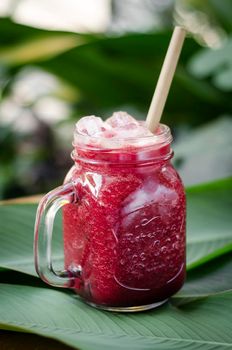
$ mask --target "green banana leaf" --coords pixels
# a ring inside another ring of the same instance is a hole
[[[21,205],[8,205],[0,207],[0,220],[1,224],[0,229],[0,238],[1,242],[0,249],[0,266],[9,269],[26,273],[32,275],[37,275],[34,268],[33,249],[33,235],[35,216],[37,205],[25,204]],[[62,243],[61,235],[55,234],[54,233],[53,252],[54,261],[61,260],[63,255],[61,247]],[[61,219],[58,217],[55,223],[54,230],[57,234],[61,229]]]
[[[232,218],[231,214],[232,202],[232,178],[195,186],[187,188],[187,261],[188,269],[191,269],[200,265],[222,254],[232,250]]]
[[[180,303],[186,303],[190,301],[187,298],[195,299],[217,294],[223,292],[228,291],[232,291],[232,257],[231,252],[206,264],[188,272],[187,275],[187,279],[184,286],[173,298],[181,298]]]
[[[232,292],[209,297],[203,300],[197,301],[178,307],[170,303],[150,312],[134,314],[118,314],[96,310],[80,301],[73,295],[49,289],[3,284],[0,287],[0,303],[1,307],[0,320],[0,325],[2,329],[22,331],[36,334],[59,340],[77,349],[84,350],[94,350],[123,349],[127,350],[142,349],[147,350],[184,349],[225,350],[231,348],[232,344]]]

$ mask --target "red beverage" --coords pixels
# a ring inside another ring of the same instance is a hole
[[[180,289],[185,278],[185,195],[182,183],[177,173],[170,162],[172,152],[170,148],[171,136],[168,127],[161,125],[156,135],[143,136],[131,139],[124,139],[120,146],[120,140],[109,135],[109,130],[102,130],[108,135],[107,147],[96,138],[77,134],[74,143],[73,159],[76,163],[67,176],[65,182],[74,182],[78,199],[77,203],[65,205],[63,209],[63,224],[65,267],[72,274],[75,269],[81,269],[80,277],[75,278],[72,288],[88,302],[102,308],[128,310],[136,306],[142,309],[150,308],[160,304]]]

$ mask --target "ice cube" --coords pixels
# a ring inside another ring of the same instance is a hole
[[[84,117],[79,120],[76,125],[75,142],[77,145],[79,142],[79,134],[91,136],[91,143],[88,139],[84,142],[87,144],[95,145],[96,147],[109,148],[119,148],[131,146],[135,145],[135,139],[137,146],[145,146],[154,143],[154,139],[146,136],[154,136],[147,128],[144,122],[139,122],[125,112],[115,112],[112,117],[111,117],[105,122],[100,118],[92,115]]]
[[[126,126],[115,129],[116,133],[115,138],[133,138],[142,137],[153,136],[153,135],[146,127],[142,125],[129,124]]]
[[[142,137],[153,136],[155,135],[144,125],[140,125],[138,129],[137,130],[138,136]]]
[[[99,117],[97,117],[93,115],[89,116],[87,116],[80,119],[76,124],[76,129],[78,133],[90,136],[101,136],[101,134],[107,130],[110,131],[112,128],[107,124]]]
[[[106,120],[106,123],[112,127],[115,128],[121,128],[126,126],[129,124],[138,126],[139,124],[135,119],[126,112],[120,111],[118,112],[114,112],[112,116]]]

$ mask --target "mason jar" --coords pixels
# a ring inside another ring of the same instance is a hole
[[[74,136],[72,157],[74,164],[66,177],[63,185],[47,194],[42,200],[38,208],[35,229],[35,263],[38,274],[46,283],[58,287],[70,288],[89,304],[99,308],[115,311],[141,311],[159,306],[180,289],[185,280],[185,258],[186,204],[184,188],[180,178],[171,161],[173,154],[171,147],[172,137],[168,126],[161,124],[155,135],[142,137],[121,139],[93,137],[81,134],[76,129]],[[64,253],[64,271],[55,271],[52,264],[51,244],[54,218],[59,208],[62,208]]]

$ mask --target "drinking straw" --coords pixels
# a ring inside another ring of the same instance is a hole
[[[181,51],[185,37],[186,33],[185,29],[179,26],[176,26],[173,32],[171,40],[167,51],[161,71],[158,80],[154,94],[151,103],[146,120],[146,124],[148,128],[151,132],[155,132],[156,128],[157,128],[161,118],[166,101],[170,88],[176,68]]]

